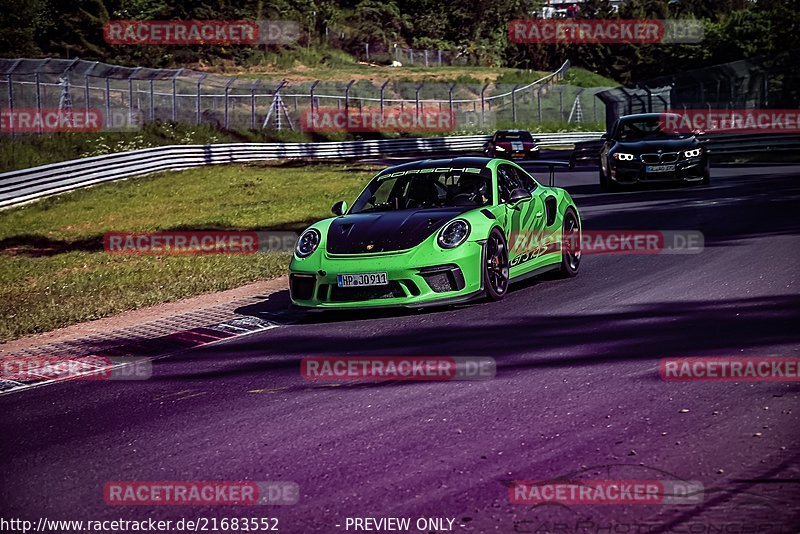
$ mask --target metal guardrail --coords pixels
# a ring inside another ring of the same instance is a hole
[[[0,174],[0,207],[7,207],[40,198],[104,182],[168,170],[180,170],[204,165],[287,159],[354,159],[389,156],[418,156],[480,151],[490,135],[433,138],[406,138],[358,141],[315,143],[274,143],[195,145],[173,145],[85,158],[52,164]],[[572,145],[577,142],[598,138],[602,132],[575,132],[571,133],[535,134],[541,145],[554,146]]]

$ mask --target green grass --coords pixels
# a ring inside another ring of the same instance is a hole
[[[587,88],[602,87],[618,87],[620,84],[612,79],[608,78],[596,73],[580,68],[570,68],[561,83]]]
[[[312,221],[328,216],[332,203],[343,198],[351,202],[375,169],[365,166],[324,164],[299,167],[288,165],[245,165],[213,166],[117,182],[80,190],[0,212],[0,299],[0,339],[8,340],[126,311],[213,291],[220,291],[285,273],[290,254],[285,253],[197,256],[135,256],[107,255],[103,250],[103,235],[107,232],[139,232],[202,229],[233,230],[280,230],[299,231]]]

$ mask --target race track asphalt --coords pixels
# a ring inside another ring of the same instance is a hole
[[[709,187],[650,188],[611,194],[599,191],[596,171],[588,167],[559,174],[557,183],[570,191],[580,208],[585,230],[699,230],[705,234],[705,248],[700,254],[584,255],[579,276],[570,280],[536,279],[515,286],[504,301],[422,311],[388,311],[339,315],[305,315],[289,310],[286,290],[240,312],[275,321],[279,327],[156,361],[151,380],[130,382],[70,381],[0,397],[0,509],[3,517],[94,520],[119,518],[278,517],[281,532],[344,532],[347,517],[453,517],[455,532],[714,532],[800,532],[800,384],[796,382],[664,382],[658,373],[660,358],[688,356],[800,356],[800,166],[776,165],[719,165],[713,168]],[[488,356],[497,359],[497,378],[488,381],[321,384],[305,381],[298,372],[301,358],[322,355]],[[289,480],[300,485],[300,500],[296,505],[268,507],[106,506],[101,489],[107,481],[221,480]],[[532,506],[509,503],[508,481],[560,479],[667,479],[700,481],[705,489],[700,505]]]

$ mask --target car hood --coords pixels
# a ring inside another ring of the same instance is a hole
[[[449,207],[447,208],[398,210],[351,214],[334,218],[328,229],[326,244],[327,252],[335,254],[358,254],[397,251],[415,247],[455,217],[475,207]]]
[[[685,138],[663,139],[655,139],[635,141],[618,141],[615,146],[616,150],[624,151],[626,150],[644,153],[662,151],[666,152],[684,150],[699,146],[699,141],[693,136],[683,137]]]

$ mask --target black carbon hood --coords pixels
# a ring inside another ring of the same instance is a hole
[[[415,247],[439,229],[450,220],[475,207],[446,207],[448,208],[397,210],[352,214],[336,218],[332,222],[328,230],[326,249],[330,254],[358,254],[397,251]]]

